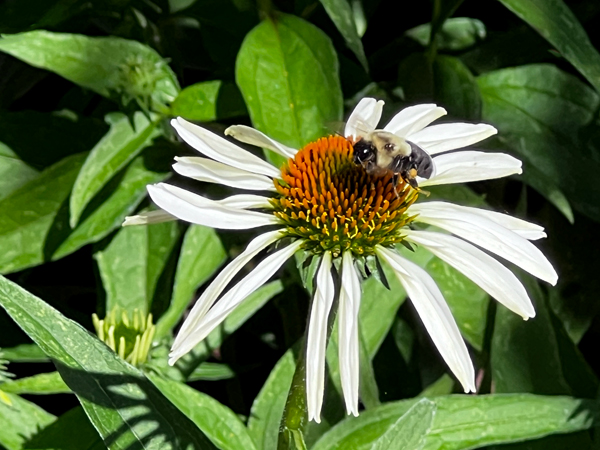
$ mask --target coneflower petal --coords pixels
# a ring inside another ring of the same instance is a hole
[[[320,424],[320,416],[323,400],[325,376],[325,357],[327,341],[328,319],[334,297],[334,284],[331,272],[331,252],[324,252],[316,278],[316,288],[309,321],[306,351],[306,385],[308,418]]]

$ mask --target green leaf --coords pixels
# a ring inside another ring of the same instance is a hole
[[[277,446],[279,429],[288,393],[295,370],[295,362],[293,352],[289,349],[275,366],[253,403],[248,421],[248,431],[258,449],[265,450],[276,450]]]
[[[150,375],[151,380],[167,398],[173,402],[178,408],[182,412],[197,425],[220,450],[252,450],[256,448],[245,426],[234,412],[214,399],[182,383],[162,378],[155,375]]]
[[[503,307],[498,307],[491,346],[491,357],[492,379],[497,393],[526,392],[538,394],[566,394],[588,398],[596,398],[599,384],[596,377],[564,330],[560,321],[553,316],[545,296],[536,281],[528,276],[522,276],[523,281],[536,307],[536,319],[526,322]]]
[[[0,219],[0,272],[5,273],[14,272],[52,260],[59,259],[86,244],[98,241],[122,223],[125,216],[130,213],[145,196],[145,188],[147,184],[157,182],[165,178],[165,174],[146,169],[145,164],[155,159],[150,152],[136,159],[124,172],[109,183],[85,211],[80,224],[75,230],[71,230],[68,224],[68,214],[67,198],[86,155],[80,154],[70,156],[43,171],[40,175],[1,201],[0,206],[4,213]]]
[[[2,348],[2,358],[12,362],[48,362],[49,359],[45,353],[35,344],[23,344],[10,348]]]
[[[178,84],[174,74],[163,59],[152,49],[138,42],[115,37],[90,37],[76,34],[58,33],[39,30],[11,35],[3,35],[0,41],[0,50],[9,54],[33,66],[52,71],[77,84],[106,97],[118,100],[126,107],[134,98],[143,109],[164,110],[166,105],[175,99],[179,90]]]
[[[354,18],[354,14],[351,6],[347,0],[320,0],[330,18],[338,30],[345,40],[348,47],[353,51],[363,68],[368,72],[368,64]]]
[[[55,419],[53,415],[48,413],[36,405],[13,394],[3,394],[0,398],[0,432],[0,445],[4,447],[8,450],[21,450],[25,442],[33,436],[38,433],[39,429],[51,424]],[[9,404],[4,401],[8,400]]]
[[[0,142],[0,200],[8,196],[14,191],[33,179],[37,176],[39,172],[25,163],[7,146]]]
[[[432,400],[437,408],[432,427],[427,437],[424,450],[465,450],[482,447],[497,443],[507,443],[533,439],[556,433],[568,433],[589,428],[598,422],[598,408],[593,402],[566,397],[551,396],[547,397],[524,394],[503,394],[505,395],[460,396],[439,397]],[[348,418],[334,427],[317,442],[312,450],[323,450],[349,448],[360,450],[371,449],[372,445],[394,423],[416,403],[415,399],[386,404],[372,410],[364,412],[357,418]]]
[[[99,434],[92,425],[81,407],[77,407],[60,416],[56,421],[42,430],[26,443],[23,449],[50,450],[102,450],[106,449]]]
[[[190,375],[187,381],[191,382],[199,380],[210,381],[214,381],[234,378],[236,375],[234,371],[226,364],[206,362],[202,362]]]
[[[70,199],[70,224],[73,229],[77,224],[86,206],[92,199],[106,184],[112,178],[146,147],[150,144],[159,133],[156,127],[157,122],[150,122],[144,114],[137,112],[132,119],[120,113],[109,114],[106,118],[111,127],[108,133],[97,143],[88,156],[76,179]]]
[[[600,92],[600,55],[590,41],[583,27],[569,8],[562,0],[500,0],[504,5],[519,17],[530,25],[542,36],[548,41],[594,86],[596,90]]]
[[[163,157],[158,155],[155,148],[150,148],[133,160],[131,164],[107,184],[94,200],[86,208],[78,226],[65,237],[61,236],[54,244],[52,255],[53,260],[61,258],[73,252],[87,244],[97,242],[122,224],[125,217],[133,212],[142,199],[146,197],[146,186],[164,180],[168,174],[155,168],[157,160]],[[68,228],[68,212],[65,208],[63,221]]]
[[[485,26],[480,20],[463,17],[458,17],[445,20],[441,28],[436,34],[435,41],[438,49],[443,50],[457,51],[464,50],[474,45],[486,37],[486,30]],[[431,33],[431,24],[427,23],[413,28],[405,32],[405,35],[416,41],[424,47],[428,46]]]
[[[403,415],[379,438],[373,443],[372,450],[392,450],[396,449],[411,450],[420,450],[424,447],[427,435],[431,428],[436,410],[436,404],[424,398],[413,406]]]
[[[86,154],[78,154],[66,158],[45,170],[37,177],[7,197],[0,201],[0,210],[4,211],[0,218],[0,272],[5,273],[12,272],[39,264],[48,258],[45,252],[45,241],[55,227],[67,227],[66,223],[56,225],[56,220],[61,218],[60,212],[66,201],[78,172],[85,158]]]
[[[197,225],[191,225],[186,232],[181,249],[176,271],[172,298],[170,306],[157,323],[156,337],[159,338],[168,334],[171,330],[180,320],[185,310],[191,301],[197,288],[207,281],[223,263],[226,257],[226,253],[217,233],[214,229]]]
[[[132,313],[136,308],[145,315],[150,312],[153,298],[158,281],[175,246],[179,239],[180,231],[176,222],[167,222],[148,226],[131,226],[122,228],[105,248],[94,255],[96,259],[106,294],[106,311],[110,311],[117,306]]]
[[[182,90],[171,106],[171,115],[184,117],[186,119],[195,121],[206,122],[238,116],[246,115],[247,111],[243,99],[239,90],[233,83],[218,81],[208,81],[194,84]]]
[[[600,207],[598,203],[600,189],[595,179],[600,169],[598,150],[592,142],[587,142],[586,134],[595,135],[598,125],[593,122],[600,100],[598,94],[574,77],[561,71],[552,65],[531,65],[492,72],[478,78],[483,101],[482,119],[499,128],[498,141],[502,147],[510,149],[525,162],[526,167],[533,166],[548,179],[552,180],[567,196],[574,207],[595,220],[600,220]],[[576,174],[576,176],[565,176],[565,174]]]
[[[153,449],[169,449],[182,448],[209,449],[214,448],[205,436],[171,403],[166,399],[142,373],[122,360],[104,344],[76,323],[65,317],[47,304],[6,279],[0,277],[0,303],[17,324],[54,360],[61,375],[67,384],[77,395],[89,418],[104,440],[105,445],[111,449],[124,449],[132,446]]]
[[[4,383],[0,387],[2,391],[17,394],[37,394],[41,395],[48,394],[71,393],[71,391],[62,379],[58,372],[52,372],[48,373],[43,373],[28,377]]]
[[[278,15],[274,18],[265,20],[251,31],[246,37],[239,52],[236,63],[236,81],[243,95],[254,126],[274,139],[294,148],[299,148],[322,135],[325,122],[341,120],[343,111],[343,101],[338,72],[338,63],[336,53],[328,37],[316,27],[297,17],[286,15]],[[273,162],[282,163],[283,157],[273,157]]]

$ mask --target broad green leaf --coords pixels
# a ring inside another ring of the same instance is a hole
[[[345,40],[348,47],[353,51],[363,68],[368,72],[368,63],[357,28],[353,15],[353,11],[351,6],[347,0],[320,0],[330,18],[338,30]]]
[[[213,349],[219,348],[226,337],[230,335],[234,332],[259,310],[268,301],[276,295],[283,291],[283,285],[281,281],[277,280],[264,285],[249,296],[235,309],[229,314],[221,326],[212,331],[205,340],[198,344],[187,356],[180,359],[177,365],[187,377],[193,372],[198,365],[209,357]]]
[[[530,25],[542,36],[554,46],[590,83],[596,90],[600,92],[600,55],[591,42],[583,27],[569,8],[562,0],[500,0],[505,6]]]
[[[501,306],[497,309],[491,348],[491,365],[495,392],[502,393],[525,392],[550,395],[571,394],[571,391],[565,379],[557,347],[556,336],[544,300],[531,292],[534,283],[528,283],[529,293],[536,301],[536,315],[535,320],[524,321],[509,310]]]
[[[598,408],[593,402],[566,397],[552,396],[547,397],[524,394],[503,394],[505,395],[457,396],[438,397],[432,400],[437,409],[432,426],[425,443],[424,450],[465,450],[482,447],[493,444],[515,442],[537,438],[555,433],[567,433],[587,429],[597,423]],[[355,450],[370,450],[374,442],[388,430],[390,426],[416,403],[418,399],[413,399],[386,404],[372,410],[363,412],[358,418],[348,418],[337,425],[318,441],[312,450],[327,450],[351,448]]]
[[[4,211],[0,218],[0,272],[7,273],[20,270],[40,263],[50,258],[46,253],[45,242],[54,230],[68,227],[67,223],[57,223],[57,219],[61,219],[60,211],[65,209],[65,204],[76,176],[85,158],[86,154],[78,154],[66,158],[45,170],[37,177],[7,197],[0,201],[0,210]]]
[[[198,83],[187,87],[180,92],[178,96],[171,105],[171,115],[184,117],[189,120],[205,122],[245,115],[247,114],[246,108],[238,88],[234,84],[217,80]]]
[[[526,392],[540,394],[565,394],[588,398],[596,398],[599,384],[598,380],[562,327],[562,323],[551,312],[546,298],[536,281],[525,275],[523,281],[536,307],[536,319],[525,322],[503,307],[498,307],[491,346],[491,357],[492,379],[497,393]]]
[[[25,442],[36,434],[42,428],[52,423],[56,419],[53,415],[48,413],[36,405],[13,394],[3,394],[4,400],[0,399],[0,441],[0,445],[4,447],[8,450],[21,450]],[[5,404],[6,399],[11,404]]]
[[[155,169],[157,160],[164,157],[152,148],[146,150],[139,156],[126,168],[105,186],[96,198],[86,208],[78,226],[65,237],[61,236],[53,244],[52,259],[59,259],[73,252],[87,244],[97,242],[122,224],[125,217],[131,214],[146,195],[146,186],[164,180],[169,174]],[[68,212],[65,208],[64,217],[65,228],[68,227]]]
[[[70,388],[76,393],[90,420],[103,438],[105,445],[111,449],[125,449],[133,446],[151,449],[210,449],[214,448],[205,436],[171,403],[166,399],[142,373],[122,360],[103,343],[89,333],[78,324],[65,317],[47,304],[6,279],[0,277],[0,304],[15,321],[55,362],[62,377]]]
[[[134,98],[143,109],[164,110],[167,104],[174,100],[180,90],[174,74],[163,59],[152,49],[138,42],[115,37],[90,37],[76,34],[58,33],[38,30],[11,35],[3,35],[0,41],[0,50],[9,54],[33,66],[52,71],[77,84],[106,97],[121,101],[126,107]]]
[[[2,391],[17,394],[38,394],[40,395],[49,394],[70,393],[71,391],[62,379],[58,372],[51,372],[47,373],[43,373],[7,382],[1,385],[0,387]]]
[[[234,371],[226,364],[206,362],[202,362],[189,376],[187,381],[191,382],[199,380],[210,381],[214,381],[234,378],[236,375]]]
[[[257,449],[266,450],[277,450],[278,433],[280,424],[295,368],[295,362],[293,352],[289,349],[275,366],[253,403],[248,421],[248,431],[254,442]]]
[[[71,230],[68,224],[68,211],[67,198],[86,155],[79,154],[68,157],[45,170],[37,177],[4,199],[0,201],[3,214],[0,218],[0,272],[9,273],[40,264],[48,260],[55,260],[61,258],[86,244],[98,241],[121,224],[125,216],[132,212],[145,195],[145,185],[165,179],[165,174],[146,169],[145,164],[154,159],[149,153],[138,158],[120,175],[109,183],[87,209],[79,225],[75,230]]]
[[[12,362],[48,362],[49,359],[45,353],[35,344],[23,344],[10,348],[2,348],[2,358]]]
[[[0,142],[0,200],[8,196],[14,191],[33,179],[38,175],[38,171],[28,165],[23,161],[7,146]]]
[[[106,184],[112,178],[146,147],[150,144],[159,133],[156,122],[151,122],[142,112],[136,112],[132,119],[120,113],[109,114],[106,118],[111,127],[108,133],[97,143],[88,156],[76,179],[70,199],[70,224],[73,229],[77,224],[86,206]]]
[[[438,49],[442,50],[459,51],[472,46],[482,40],[486,38],[486,30],[485,26],[480,20],[463,17],[456,17],[445,20],[441,28],[437,33],[435,40]],[[406,35],[425,47],[429,44],[431,33],[431,24],[427,23],[413,28],[405,32]]]
[[[211,397],[196,390],[182,383],[162,378],[151,374],[150,379],[166,397],[170,400],[191,420],[199,427],[220,450],[252,450],[256,448],[245,426],[234,412]]]
[[[574,207],[595,220],[600,220],[600,207],[597,200],[600,194],[600,189],[595,179],[600,169],[598,150],[592,142],[586,142],[586,133],[593,134],[597,126],[593,121],[600,102],[598,94],[574,77],[561,71],[552,65],[531,65],[492,72],[478,78],[483,100],[482,118],[499,129],[498,140],[502,146],[510,149],[528,165],[534,166],[545,178],[553,181],[561,191],[565,193]]]
[[[156,337],[159,338],[169,333],[174,326],[179,322],[185,310],[193,298],[196,289],[208,280],[222,264],[226,257],[225,250],[217,234],[214,229],[197,225],[191,225],[186,232],[181,249],[176,271],[172,298],[170,306],[157,323]]]
[[[176,222],[167,222],[148,226],[131,226],[122,228],[103,250],[97,252],[94,256],[97,262],[100,274],[106,294],[106,311],[110,311],[117,306],[126,311],[133,312],[136,308],[145,315],[150,312],[153,298],[158,281],[175,246],[179,239],[180,231]]]
[[[436,404],[424,398],[413,406],[403,415],[380,437],[373,443],[372,450],[392,450],[396,449],[409,450],[420,450],[424,447],[427,435],[431,428],[436,410]]]
[[[24,449],[49,450],[105,450],[106,446],[104,445],[100,436],[90,422],[84,411],[81,407],[77,407],[60,416],[56,421],[42,430],[26,443]]]
[[[236,63],[236,81],[243,95],[254,126],[274,139],[294,148],[299,148],[322,135],[325,122],[341,120],[343,111],[342,96],[338,72],[338,63],[335,51],[328,37],[316,27],[297,17],[282,14],[265,20],[251,31],[246,37],[239,52]],[[273,162],[282,163],[283,157],[272,157]]]

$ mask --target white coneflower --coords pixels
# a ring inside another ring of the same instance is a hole
[[[339,297],[339,362],[343,392],[348,413],[358,414],[359,363],[358,314],[361,296],[361,278],[356,267],[356,258],[375,255],[389,264],[404,287],[438,350],[467,393],[475,391],[474,369],[465,344],[453,317],[439,289],[427,272],[401,255],[403,241],[423,246],[468,277],[504,305],[526,319],[536,314],[523,286],[512,272],[480,248],[502,257],[541,279],[553,284],[557,281],[556,272],[541,252],[528,241],[546,237],[541,227],[504,214],[437,201],[416,202],[420,193],[403,180],[394,188],[390,176],[372,176],[353,161],[353,142],[376,129],[384,102],[365,97],[357,106],[348,121],[344,135],[322,138],[296,150],[276,142],[257,130],[244,126],[231,126],[225,133],[243,142],[269,149],[290,159],[280,169],[209,131],[179,118],[171,123],[181,138],[206,157],[178,158],[174,168],[180,175],[246,190],[271,191],[271,196],[235,195],[216,202],[178,187],[162,183],[147,187],[152,200],[167,213],[129,219],[129,223],[146,223],[175,217],[193,223],[220,229],[248,229],[269,226],[276,228],[253,239],[244,251],[224,268],[197,301],[175,339],[170,356],[170,365],[188,352],[214,329],[249,295],[263,284],[300,248],[321,258],[308,328],[306,367],[307,406],[309,419],[319,422],[323,396],[327,324],[335,293],[332,269],[334,259],[340,259],[341,283]],[[435,173],[431,178],[419,181],[420,186],[468,182],[502,177],[521,172],[521,162],[509,155],[468,150],[444,153],[476,143],[496,133],[495,127],[484,124],[453,123],[427,126],[447,112],[431,103],[407,108],[398,113],[384,129],[418,145],[434,157]],[[233,277],[259,252],[284,237],[289,244],[266,257],[244,278],[223,294]],[[412,229],[409,225],[418,222],[435,226],[452,234]]]

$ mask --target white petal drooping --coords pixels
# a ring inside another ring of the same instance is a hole
[[[427,272],[415,264],[403,258],[394,251],[379,246],[377,252],[392,268],[405,289],[429,334],[441,355],[464,388],[465,392],[475,392],[475,372],[466,346],[451,312],[435,282]]]
[[[553,285],[557,282],[558,276],[550,263],[540,250],[523,237],[480,214],[473,214],[452,204],[443,202],[429,202],[412,205],[411,212],[419,214],[415,220],[442,228],[495,254],[511,262],[537,277],[548,282]]]
[[[346,407],[348,414],[358,415],[359,379],[359,329],[358,318],[361,296],[360,278],[354,266],[354,258],[350,252],[344,252],[342,259],[342,268],[338,315],[339,349],[339,356],[340,376]]]
[[[327,341],[328,319],[334,297],[334,284],[331,272],[331,252],[324,252],[316,278],[316,289],[310,315],[306,351],[306,385],[308,418],[320,424],[320,416],[323,400],[325,376],[325,357]]]
[[[226,317],[246,299],[251,294],[268,280],[299,248],[303,241],[297,241],[284,248],[268,256],[255,267],[250,273],[227,292],[197,323],[193,329],[189,330],[178,346],[171,351],[170,358],[174,361],[188,352],[226,319]]]
[[[181,175],[204,182],[215,183],[240,189],[249,190],[257,190],[274,191],[273,181],[269,177],[233,167],[207,158],[197,157],[180,157],[175,158],[177,162],[173,165],[174,170]]]
[[[449,235],[426,231],[406,230],[407,240],[426,248],[432,253],[458,270],[502,304],[525,319],[535,317],[535,311],[532,303],[523,285],[512,272],[499,262],[481,250],[459,238]]]
[[[149,185],[147,188],[151,198],[161,208],[174,216],[188,222],[220,229],[249,229],[278,223],[273,215],[259,212],[233,208],[190,192],[186,190],[169,184],[160,183],[156,185]]]
[[[281,238],[282,234],[280,230],[276,230],[259,235],[251,241],[243,252],[234,259],[223,269],[219,273],[212,283],[206,288],[188,315],[174,341],[171,351],[171,358],[168,363],[173,365],[179,357],[185,354],[180,351],[181,343],[188,338],[190,331],[197,327],[198,323],[202,320],[207,312],[226,287],[240,270],[253,258],[261,251]]]

